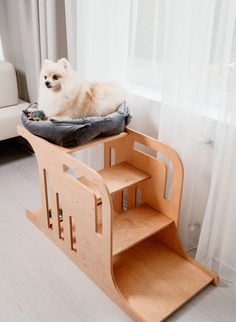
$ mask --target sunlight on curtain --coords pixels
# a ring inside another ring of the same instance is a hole
[[[214,44],[211,48],[212,59],[211,64],[214,70],[214,74],[215,87],[218,91],[219,96],[217,125],[216,130],[213,164],[211,184],[210,191],[205,214],[197,252],[197,259],[206,265],[219,273],[221,277],[236,283],[236,250],[235,246],[236,240],[235,230],[236,224],[236,202],[235,198],[236,184],[236,173],[235,169],[236,159],[236,75],[236,1],[217,0],[215,8],[218,19],[214,21],[216,29]]]
[[[212,26],[214,14],[214,1],[210,0],[191,1],[181,0],[165,1],[165,6],[166,16],[163,55],[163,61],[162,98],[162,102],[159,131],[159,138],[164,142],[174,147],[180,155],[183,162],[185,175],[179,227],[181,238],[187,248],[195,247],[198,241],[199,233],[189,229],[197,224],[201,225],[203,218],[209,190],[209,184],[211,167],[212,149],[212,144],[205,144],[206,139],[214,137],[214,124],[207,118],[202,115],[206,108],[205,99],[207,81],[209,52],[210,48]]]
[[[236,282],[236,251],[234,246],[236,242],[234,230],[236,226],[236,202],[234,197],[236,189],[236,172],[234,168],[236,161],[235,145],[236,141],[236,0],[200,0],[196,1],[180,0],[132,0],[130,18],[130,37],[128,75],[130,81],[153,87],[161,90],[162,98],[159,132],[159,138],[176,149],[183,161],[185,174],[179,230],[182,239],[187,248],[197,247],[198,242],[197,258],[211,269],[215,269],[221,276]]]
[[[202,227],[197,255],[198,259],[210,268],[215,270],[223,277],[236,281],[236,253],[233,247],[236,241],[235,235],[232,228],[236,226],[236,219],[235,215],[236,206],[234,198],[236,176],[234,166],[236,159],[235,149],[236,137],[235,127],[236,105],[235,70],[232,60],[235,56],[235,34],[236,2],[232,0],[202,0],[196,1],[173,0],[165,2],[166,13],[163,58],[162,97],[162,103],[160,129],[160,139],[174,147],[178,152],[183,160],[185,175],[180,224],[180,234],[188,248],[197,243],[197,235],[191,228],[200,223]],[[210,110],[214,108],[214,120],[210,116]]]
[[[130,10],[129,48],[128,77],[130,82],[151,86],[157,88],[161,88],[163,53],[165,25],[165,0],[151,0],[147,1],[143,0],[132,0]]]
[[[128,50],[128,37],[130,0],[83,0],[79,1],[75,0],[65,1],[67,36],[68,58],[74,69],[78,72],[81,80],[124,80],[126,77]],[[80,160],[97,169],[102,167],[102,162],[103,156],[102,145],[82,152],[84,153],[79,155]]]
[[[67,31],[67,38],[69,59],[72,63],[73,67],[80,73],[81,79],[94,79],[105,80],[118,79],[123,80],[126,78],[128,43],[129,12],[130,4],[130,0],[87,0],[75,1],[71,1],[65,2]]]
[[[4,60],[3,49],[2,51],[2,46],[1,37],[0,40],[0,60]]]

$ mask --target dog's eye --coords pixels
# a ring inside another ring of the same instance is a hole
[[[46,74],[44,77],[45,81],[47,78]]]
[[[59,76],[57,75],[53,75],[53,80],[58,80]]]

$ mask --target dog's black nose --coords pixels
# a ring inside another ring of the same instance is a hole
[[[47,87],[50,87],[50,82],[48,81],[46,81],[45,84]]]

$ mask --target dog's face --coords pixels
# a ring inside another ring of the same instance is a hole
[[[63,84],[68,78],[70,76],[71,70],[69,63],[66,58],[62,58],[56,62],[50,61],[51,60],[46,60],[44,61],[40,75],[40,85],[43,86],[47,87],[49,90],[58,91],[62,88]]]

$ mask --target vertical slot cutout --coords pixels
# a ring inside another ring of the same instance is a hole
[[[70,234],[71,250],[75,251],[75,252],[77,251],[76,242],[76,226],[75,221],[72,216],[69,216],[69,222]]]
[[[102,234],[102,202],[100,202],[100,203],[96,205],[95,210],[95,227],[96,233]]]
[[[165,163],[167,171],[166,181],[164,194],[164,198],[168,200],[171,200],[172,196],[173,186],[173,175],[174,171],[173,168],[173,164],[172,162],[167,156],[160,152],[158,152],[157,157],[160,160]]]
[[[63,240],[64,240],[64,238],[62,232],[63,228],[62,230],[63,222],[63,211],[61,207],[60,206],[59,195],[60,194],[56,193],[56,207],[57,215],[57,219],[59,234],[59,238]]]
[[[49,204],[49,180],[46,169],[43,169],[43,176],[44,188],[45,206],[46,210],[47,222],[48,228],[52,229],[53,227],[51,219],[51,212]]]
[[[123,207],[123,195],[122,191],[117,191],[119,192],[115,192],[114,195],[114,206],[113,204],[114,210],[118,213],[122,213]]]

